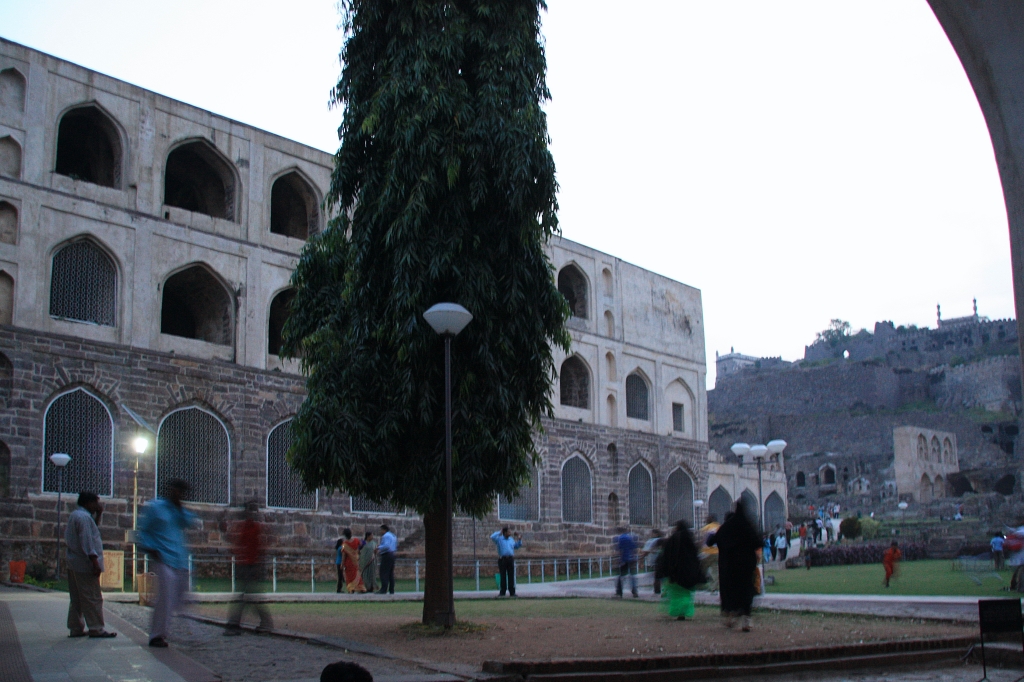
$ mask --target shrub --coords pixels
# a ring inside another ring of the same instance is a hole
[[[866,540],[872,540],[877,538],[881,523],[869,517],[860,519],[861,531],[861,537]]]
[[[886,543],[866,543],[864,544],[854,544],[834,545],[821,549],[811,547],[807,550],[812,566],[838,566],[847,565],[881,563],[883,554],[890,545]],[[926,544],[918,542],[911,542],[899,545],[903,559],[909,561],[927,559]]]
[[[851,539],[858,538],[861,534],[862,529],[860,519],[853,517],[849,517],[841,521],[839,531],[843,538]]]

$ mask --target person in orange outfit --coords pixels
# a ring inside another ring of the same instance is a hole
[[[883,566],[885,570],[885,587],[889,587],[891,578],[895,575],[899,561],[902,559],[902,554],[898,547],[898,542],[894,540],[889,548],[883,553]]]

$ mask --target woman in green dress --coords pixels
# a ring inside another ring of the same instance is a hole
[[[366,532],[364,542],[359,554],[359,568],[361,572],[364,585],[369,593],[375,592],[375,578],[377,574],[377,549],[378,543],[374,540],[372,532]]]
[[[694,616],[693,590],[700,584],[706,581],[702,574],[699,557],[688,524],[682,519],[676,523],[674,532],[664,543],[656,564],[656,576],[664,580],[662,587],[662,605],[670,616],[680,621]]]

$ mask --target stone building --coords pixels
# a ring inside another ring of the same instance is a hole
[[[894,467],[894,476],[898,495],[923,503],[948,496],[950,475],[960,472],[955,434],[912,426],[903,426],[893,429]]]
[[[726,457],[714,450],[709,450],[708,487],[710,493],[707,499],[705,514],[707,518],[713,517],[721,523],[727,511],[741,498],[746,502],[747,509],[754,510],[759,508],[759,496],[763,503],[763,526],[766,532],[771,532],[778,526],[784,524],[788,517],[788,489],[784,458],[781,453],[769,455],[763,463],[760,476],[755,462],[738,460],[730,454]]]
[[[331,155],[148,91],[11,42],[0,40],[0,566],[12,558],[52,561],[59,476],[47,457],[56,451],[72,454],[63,490],[93,489],[107,505],[101,531],[109,549],[122,549],[130,527],[136,464],[141,502],[153,498],[162,482],[176,476],[192,482],[191,504],[204,523],[190,538],[198,554],[225,552],[227,522],[244,502],[257,499],[263,510],[274,554],[327,551],[344,526],[375,528],[383,519],[396,528],[404,553],[421,551],[422,525],[415,515],[357,498],[304,491],[284,460],[290,439],[288,424],[305,395],[297,363],[278,358],[292,272],[306,239],[326,225],[321,203],[333,168]],[[693,498],[707,493],[707,426],[703,321],[700,292],[569,240],[555,239],[549,249],[559,288],[571,303],[572,353],[560,358],[555,413],[537,437],[542,459],[533,479],[514,500],[497,500],[493,515],[479,523],[457,519],[457,546],[464,551],[504,521],[526,531],[528,552],[594,552],[607,548],[613,527],[627,522],[640,531],[693,515]],[[142,433],[153,443],[138,459],[129,443]]]

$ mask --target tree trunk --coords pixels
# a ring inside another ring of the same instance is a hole
[[[444,625],[449,608],[447,527],[444,511],[429,512],[423,516],[425,543],[425,571],[423,613],[422,622],[429,625]]]

